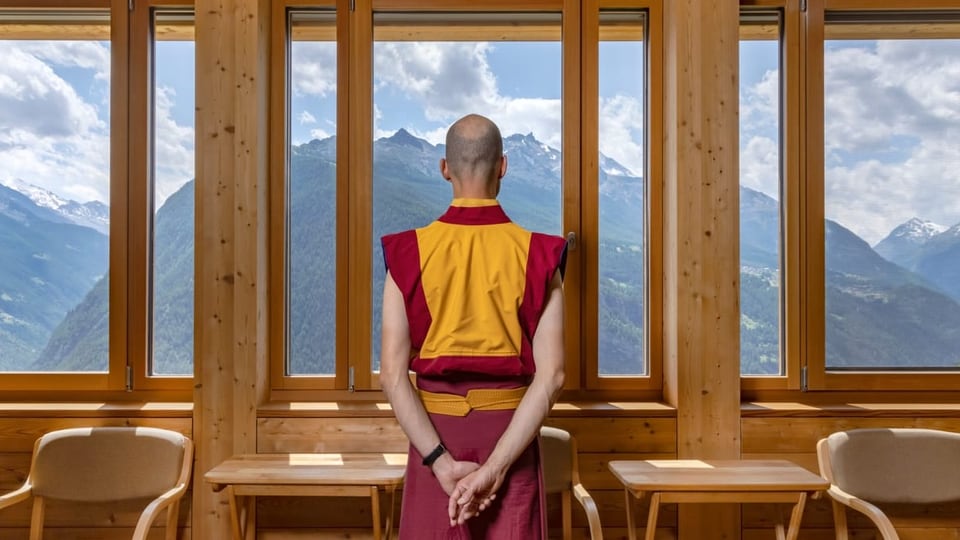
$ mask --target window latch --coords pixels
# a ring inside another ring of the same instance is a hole
[[[572,231],[567,233],[566,237],[567,247],[568,251],[572,251],[576,250],[577,246],[577,236],[575,232]]]

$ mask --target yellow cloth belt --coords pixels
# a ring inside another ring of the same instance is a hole
[[[465,416],[472,410],[505,410],[516,409],[528,387],[519,387],[510,389],[476,389],[468,390],[466,396],[444,393],[436,393],[420,390],[418,392],[426,410],[431,413],[453,416]]]

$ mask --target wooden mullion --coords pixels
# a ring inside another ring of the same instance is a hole
[[[336,330],[335,375],[332,388],[347,389],[350,352],[349,332],[352,323],[350,298],[350,264],[349,253],[350,211],[351,147],[356,144],[351,124],[351,88],[358,83],[351,77],[352,25],[349,0],[336,0],[337,22],[337,128],[336,211],[336,299]]]
[[[599,357],[598,353],[599,333],[599,131],[599,6],[597,0],[585,0],[583,4],[581,15],[581,33],[580,46],[581,54],[580,159],[582,239],[578,247],[583,275],[580,285],[582,290],[581,313],[582,354],[584,367],[582,387],[591,389],[599,386]]]
[[[647,210],[646,295],[645,331],[647,348],[648,375],[638,387],[645,390],[659,390],[663,388],[664,341],[664,235],[654,233],[662,230],[665,222],[664,205],[664,121],[663,106],[665,102],[664,87],[664,55],[663,6],[661,0],[653,0],[647,6],[647,29],[645,44],[648,54],[646,117],[647,184],[646,197]]]
[[[270,294],[269,313],[270,344],[268,357],[271,388],[284,388],[286,380],[287,330],[287,226],[287,208],[288,158],[287,147],[289,143],[287,90],[288,84],[288,20],[286,6],[281,1],[272,5],[271,27],[270,114],[270,151],[269,220],[268,249],[270,256],[268,269]]]
[[[129,89],[126,146],[129,161],[126,181],[128,214],[126,223],[128,260],[127,348],[122,354],[133,373],[134,388],[145,388],[149,375],[149,364],[151,356],[151,305],[153,264],[152,209],[153,163],[151,145],[153,138],[153,91],[152,82],[153,60],[151,36],[151,10],[145,2],[134,2],[134,9],[130,14],[128,39],[125,45],[128,51],[128,85]]]
[[[803,247],[803,221],[806,204],[804,187],[807,171],[806,153],[807,149],[806,129],[807,125],[805,91],[806,86],[808,49],[805,45],[806,21],[800,9],[799,0],[790,0],[784,11],[784,75],[781,79],[784,85],[784,142],[781,146],[786,166],[782,189],[781,215],[783,220],[781,235],[784,253],[782,257],[781,284],[784,289],[781,294],[783,324],[781,353],[786,373],[786,389],[801,390],[802,372],[806,364],[804,332],[805,319],[802,311],[804,287],[803,262],[805,258]]]
[[[806,174],[804,178],[802,243],[800,255],[804,263],[801,269],[800,284],[805,294],[800,306],[803,327],[801,340],[805,343],[802,358],[807,371],[809,389],[823,389],[825,385],[825,265],[824,182],[824,81],[823,73],[824,53],[824,0],[808,0],[806,17],[805,50],[805,141],[806,147],[805,158]]]
[[[349,16],[349,65],[347,69],[349,82],[347,123],[350,127],[347,149],[349,176],[338,168],[338,188],[345,188],[347,223],[346,242],[338,242],[338,261],[341,247],[346,250],[346,268],[338,264],[338,296],[348,311],[347,322],[347,365],[353,368],[355,388],[370,389],[372,377],[371,348],[372,316],[372,199],[373,83],[372,49],[373,45],[373,21],[372,0],[354,0],[354,9]]]
[[[584,177],[580,174],[582,161],[581,150],[583,142],[582,123],[583,91],[581,87],[583,59],[581,55],[583,10],[591,9],[592,1],[567,0],[564,4],[564,12],[562,18],[562,103],[562,188],[563,196],[562,219],[562,233],[573,233],[577,240],[576,246],[568,246],[564,283],[565,326],[568,330],[565,334],[565,389],[578,389],[582,387],[584,374],[590,367],[584,363],[582,329],[585,321],[590,319],[583,315],[583,290],[585,233],[582,221],[582,208],[584,193]]]
[[[128,253],[130,237],[128,223],[130,213],[128,192],[130,169],[128,149],[130,99],[129,70],[130,54],[129,47],[130,37],[128,4],[126,0],[113,0],[111,11],[111,91],[110,176],[109,297],[108,303],[109,331],[109,364],[107,389],[123,389],[126,384],[126,366],[129,312],[128,296],[129,260]]]

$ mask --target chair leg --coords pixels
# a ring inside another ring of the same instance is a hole
[[[564,490],[561,495],[562,516],[563,540],[572,540],[572,518],[571,495],[570,490]]]
[[[34,498],[32,510],[30,534],[30,540],[42,540],[43,534],[43,525],[45,505],[43,497],[35,496]]]
[[[836,501],[832,501],[835,527],[835,534],[836,540],[848,540],[848,531],[847,526],[845,506]]]
[[[179,500],[170,504],[167,511],[166,528],[166,533],[165,540],[176,540],[178,535],[178,526],[179,504]]]

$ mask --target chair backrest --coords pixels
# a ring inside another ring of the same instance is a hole
[[[936,430],[907,428],[859,429],[834,433],[820,442],[817,453],[827,452],[828,470],[821,470],[825,477],[844,491],[867,501],[882,503],[930,503],[960,500],[960,434]],[[825,465],[821,456],[821,469]]]
[[[544,483],[547,495],[571,490],[573,483],[574,458],[570,434],[564,430],[547,426],[543,426],[541,430],[541,450],[543,459]]]
[[[62,500],[100,502],[156,497],[177,485],[184,463],[187,438],[179,433],[163,429],[144,427],[90,427],[65,429],[51,432],[41,437],[36,444],[30,476],[35,495]]]

